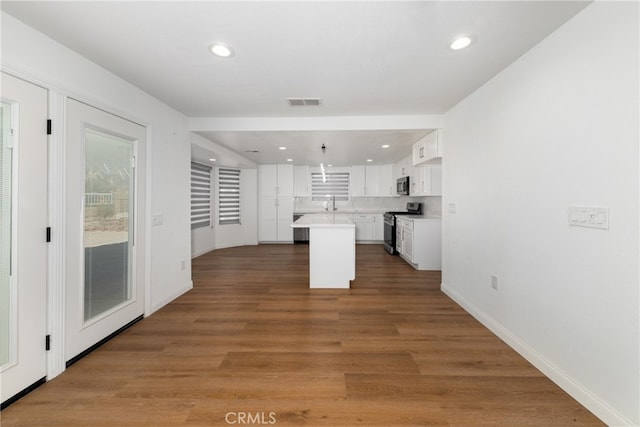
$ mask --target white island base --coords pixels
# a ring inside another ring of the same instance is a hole
[[[350,289],[350,281],[355,280],[355,225],[351,219],[345,216],[336,214],[312,214],[304,216],[294,223],[291,227],[309,227],[309,256],[310,288]]]
[[[349,289],[351,280],[355,280],[355,227],[351,228],[342,227],[338,228],[318,228],[310,227],[309,254],[310,288],[334,288]]]

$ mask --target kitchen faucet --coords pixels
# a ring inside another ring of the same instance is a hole
[[[332,198],[332,210],[335,211],[337,210],[335,202],[336,202],[336,198],[335,195],[331,195],[333,196],[326,196]],[[325,210],[327,211],[329,210],[328,206],[328,202],[324,202],[325,204]]]

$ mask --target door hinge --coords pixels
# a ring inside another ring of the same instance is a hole
[[[46,335],[45,340],[45,349],[46,351],[50,351],[51,338],[50,335]]]
[[[53,120],[49,119],[47,121],[47,135],[51,135],[52,133],[52,121]]]
[[[51,242],[51,227],[47,227],[46,230],[46,241],[47,243]]]

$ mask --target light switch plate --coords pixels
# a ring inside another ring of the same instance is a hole
[[[449,203],[448,206],[448,213],[456,213],[456,203]]]
[[[568,213],[568,219],[569,225],[574,226],[586,227],[604,229],[609,229],[609,208],[599,207],[575,206],[569,206]]]

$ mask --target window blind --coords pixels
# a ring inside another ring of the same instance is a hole
[[[219,170],[219,225],[236,224],[240,224],[240,170],[221,168]]]
[[[211,167],[209,166],[194,162],[191,162],[191,229],[194,229],[211,225],[211,200],[210,196],[211,192]]]
[[[349,201],[349,188],[350,176],[349,172],[335,172],[325,173],[326,178],[326,182],[323,182],[323,177],[322,173],[314,172],[311,174],[312,198],[313,201],[325,201],[334,196],[336,201]]]

